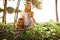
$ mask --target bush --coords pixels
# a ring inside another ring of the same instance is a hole
[[[51,21],[47,21],[49,22],[44,22],[36,23],[33,27],[29,28],[25,28],[23,32],[19,31],[15,31],[14,28],[15,28],[14,24],[8,24],[4,25],[4,29],[6,32],[4,33],[7,33],[7,39],[10,40],[8,39],[13,40],[13,39],[16,40],[58,40],[60,37],[60,23],[58,23]],[[11,38],[10,39],[10,37],[11,37]]]

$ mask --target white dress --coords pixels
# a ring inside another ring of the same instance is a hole
[[[28,13],[26,12],[22,12],[21,15],[21,17],[24,16],[24,25],[30,25],[31,23],[29,22],[31,22],[28,16]]]

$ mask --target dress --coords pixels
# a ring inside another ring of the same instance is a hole
[[[29,28],[31,25],[31,21],[29,17],[28,18],[28,13],[27,12],[23,12],[22,11],[21,16],[24,16],[24,25],[27,25]]]

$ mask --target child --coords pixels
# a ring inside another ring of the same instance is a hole
[[[24,22],[22,18],[19,18],[17,24],[16,28],[14,29],[16,30],[15,33],[14,40],[20,40],[20,36],[22,32],[23,30],[24,32]]]
[[[20,19],[18,20],[16,30],[24,29],[24,23],[22,18],[18,18]]]
[[[29,21],[29,25],[28,26],[32,27],[35,23],[35,21],[33,17],[33,12],[28,12]]]
[[[28,12],[28,17],[33,17],[33,12]]]

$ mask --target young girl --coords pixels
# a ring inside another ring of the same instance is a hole
[[[29,24],[28,26],[31,27],[35,24],[35,21],[33,17],[33,12],[28,12]]]

